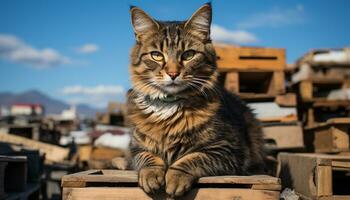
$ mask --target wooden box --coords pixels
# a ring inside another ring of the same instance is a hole
[[[350,80],[346,79],[338,78],[312,78],[310,79],[301,81],[294,86],[295,90],[297,90],[299,94],[301,100],[305,102],[309,101],[326,100],[328,96],[332,91],[341,89],[348,88],[350,87]]]
[[[265,144],[266,148],[270,150],[279,150],[296,149],[300,149],[304,147],[302,125],[299,123],[295,122],[293,123],[264,123],[263,125],[263,129]]]
[[[246,71],[242,72],[238,71],[231,71],[222,73],[219,78],[220,84],[224,86],[228,91],[238,94],[242,99],[254,99],[269,98],[274,97],[280,94],[285,94],[284,71]]]
[[[345,151],[350,151],[349,140],[350,118],[333,118],[324,123],[319,124],[312,127],[306,127],[304,137],[305,138],[306,146],[308,150],[313,152],[332,153],[340,152]]]
[[[283,188],[293,188],[297,194],[301,196],[304,199],[327,200],[341,200],[350,199],[350,192],[349,188],[350,182],[350,155],[331,155],[307,153],[300,154],[292,153],[280,153],[278,156],[279,165],[277,174],[281,179]]]
[[[102,199],[125,200],[166,199],[166,195],[164,193],[156,194],[152,196],[148,196],[142,189],[138,187],[137,180],[137,173],[133,171],[107,170],[91,170],[65,176],[62,178],[63,196],[63,200],[93,200]],[[264,175],[260,175],[258,176],[232,176],[206,177],[200,178],[194,188],[183,197],[179,199],[213,200],[215,199],[226,200],[279,200],[280,183],[280,179]]]
[[[315,100],[317,101],[300,103],[298,107],[299,111],[298,111],[301,118],[307,127],[312,127],[320,123],[326,122],[328,120],[333,118],[337,118],[350,117],[350,100]]]
[[[220,71],[245,70],[253,70],[276,71],[283,71],[285,67],[286,63],[285,58],[285,49],[272,48],[252,47],[242,47],[227,45],[216,45],[215,48],[217,56],[217,64]]]

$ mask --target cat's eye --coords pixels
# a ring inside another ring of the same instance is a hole
[[[163,54],[157,51],[154,51],[152,52],[151,53],[152,60],[153,59],[156,61],[162,61],[164,58],[164,56],[162,55]]]
[[[182,54],[181,59],[185,61],[189,61],[190,60],[194,57],[195,53],[195,51],[193,50],[189,50],[187,51],[186,51]]]

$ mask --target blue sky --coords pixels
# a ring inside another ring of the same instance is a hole
[[[101,107],[105,105],[108,100],[123,100],[122,94],[130,87],[128,69],[129,51],[134,43],[133,32],[130,24],[129,5],[139,6],[155,18],[165,20],[183,20],[187,18],[206,1],[185,0],[175,1],[146,0],[142,1],[129,1],[65,0],[61,1],[45,0],[22,1],[18,0],[0,0],[0,91],[20,92],[32,89],[37,89],[57,98],[73,103],[87,103],[94,106]],[[350,1],[344,0],[302,1],[288,0],[290,1],[274,0],[255,1],[249,0],[242,1],[212,0],[213,10],[214,8],[212,38],[217,41],[233,43],[248,46],[263,46],[287,48],[287,61],[291,63],[308,50],[314,48],[350,46]]]

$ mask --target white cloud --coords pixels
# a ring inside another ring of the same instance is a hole
[[[225,28],[215,24],[213,24],[211,28],[211,36],[214,41],[226,42],[233,43],[243,44],[244,43],[253,43],[258,41],[257,37],[253,34],[249,32],[242,30],[229,30]]]
[[[76,49],[77,52],[83,54],[87,54],[97,52],[99,50],[99,46],[95,44],[85,44],[81,46]]]
[[[20,39],[12,35],[0,34],[0,58],[3,59],[18,63],[27,64],[33,66],[37,68],[47,68],[63,64],[68,64],[72,62],[69,58],[62,55],[56,50],[51,48],[37,49],[27,44]]]
[[[304,7],[301,3],[295,6],[295,7],[287,9],[282,9],[278,7],[275,7],[269,11],[265,12],[258,13],[245,20],[241,21],[237,26],[239,28],[246,29],[262,27],[278,27],[286,25],[299,24],[304,23],[305,21],[305,16]]]
[[[119,85],[99,85],[90,87],[86,86],[77,85],[73,86],[68,86],[64,88],[63,87],[62,94],[66,96],[69,102],[73,104],[87,104],[91,106],[101,108],[106,107],[109,101],[124,101],[126,94],[125,88]]]

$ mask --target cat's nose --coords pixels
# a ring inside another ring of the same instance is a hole
[[[172,78],[170,79],[175,80],[177,76],[179,76],[180,73],[176,72],[167,72],[167,74]]]

